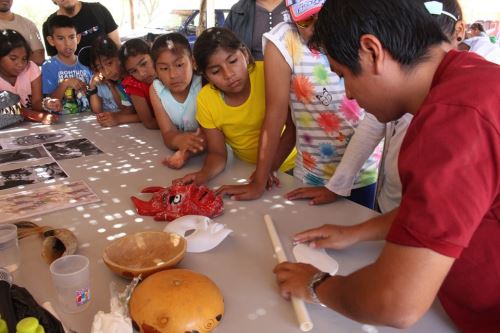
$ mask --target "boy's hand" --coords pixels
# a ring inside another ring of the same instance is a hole
[[[261,197],[265,189],[265,186],[261,186],[254,182],[244,185],[225,185],[216,190],[216,195],[221,196],[229,195],[232,200],[252,200]]]
[[[79,91],[83,91],[85,92],[87,87],[86,83],[76,78],[68,78],[63,81],[63,82],[66,86],[66,88],[71,88]]]

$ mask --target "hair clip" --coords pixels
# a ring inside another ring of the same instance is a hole
[[[167,39],[165,42],[167,46],[167,49],[171,50],[174,49],[174,44],[172,40],[171,39]]]
[[[448,16],[452,18],[453,20],[458,21],[457,17],[454,15],[448,12],[443,10],[443,3],[436,1],[429,1],[424,3],[425,6],[428,12],[433,15],[439,15],[443,14]]]

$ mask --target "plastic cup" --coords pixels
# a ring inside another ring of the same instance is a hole
[[[75,313],[85,310],[88,306],[91,298],[90,285],[90,278],[89,261],[87,257],[80,255],[69,255],[56,259],[50,266],[50,270],[54,286],[57,292],[58,300],[62,310],[68,313]]]
[[[12,224],[0,224],[0,266],[6,269],[10,272],[14,272],[19,267],[20,261],[20,253],[18,244],[17,233],[17,227]]]

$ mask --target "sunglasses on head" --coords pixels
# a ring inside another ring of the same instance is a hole
[[[318,14],[315,14],[303,20],[295,22],[298,27],[303,28],[307,28],[313,24],[317,15]]]

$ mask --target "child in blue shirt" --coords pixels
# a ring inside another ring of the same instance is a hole
[[[84,65],[80,64],[75,53],[80,37],[77,33],[73,22],[68,16],[56,15],[49,20],[48,25],[49,34],[47,38],[49,44],[57,49],[57,55],[53,56],[42,65],[42,93],[51,97],[61,99],[63,106],[63,113],[73,113],[84,112],[90,110],[90,105],[86,95],[87,86],[92,76],[90,69]]]
[[[205,139],[199,128],[196,118],[196,99],[202,85],[200,76],[194,74],[194,63],[190,46],[188,40],[182,35],[178,33],[170,33],[157,38],[152,47],[152,57],[158,77],[150,87],[150,97],[155,114],[165,145],[176,152],[172,155],[163,160],[163,164],[171,168],[178,169],[182,167],[192,155],[204,151],[206,147]]]

